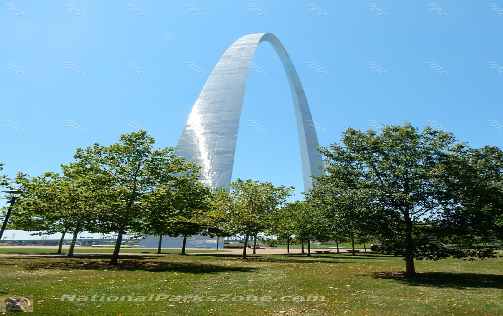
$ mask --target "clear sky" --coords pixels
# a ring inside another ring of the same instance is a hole
[[[290,1],[282,0],[148,1],[13,1],[0,1],[0,159],[11,177],[19,170],[36,175],[48,170],[58,170],[61,163],[70,161],[75,148],[96,142],[107,144],[116,141],[120,134],[142,128],[147,130],[157,139],[159,146],[175,146],[192,105],[211,70],[226,47],[243,34],[258,32],[273,32],[283,42],[293,60],[304,86],[322,146],[338,141],[347,127],[363,129],[407,122],[421,127],[431,125],[448,130],[474,146],[489,144],[503,147],[503,1],[402,1]],[[277,184],[293,185],[302,192],[301,166],[290,92],[279,60],[267,43],[259,48],[248,83],[234,170],[234,177],[270,180]]]

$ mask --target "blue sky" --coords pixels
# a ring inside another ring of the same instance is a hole
[[[13,1],[0,1],[0,158],[10,176],[21,170],[35,176],[47,170],[58,170],[61,163],[70,161],[75,148],[96,142],[107,144],[115,141],[121,133],[145,128],[157,139],[159,146],[175,146],[192,105],[212,68],[225,48],[242,35],[257,32],[271,32],[277,35],[290,53],[304,86],[322,146],[338,141],[342,132],[349,127],[362,129],[409,122],[421,127],[431,125],[448,130],[474,146],[491,145],[503,146],[503,1],[286,1],[280,0],[270,1]],[[270,46],[264,44],[258,51],[248,83],[234,170],[234,177],[270,180],[277,184],[293,185],[302,192],[301,166],[290,94],[280,62]]]

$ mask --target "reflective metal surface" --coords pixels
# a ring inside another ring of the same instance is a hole
[[[282,61],[291,91],[295,110],[303,169],[304,188],[307,192],[312,186],[312,177],[321,174],[321,159],[318,149],[318,141],[314,125],[303,88],[295,69],[285,49],[279,40],[272,33],[256,33],[243,36],[231,45],[224,53],[212,71],[193,107],[177,147],[178,154],[196,162],[202,167],[203,181],[213,187],[228,187],[231,181],[239,123],[245,90],[245,86],[250,63],[258,46],[263,42],[268,42],[272,45]]]

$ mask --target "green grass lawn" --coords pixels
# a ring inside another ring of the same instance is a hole
[[[275,255],[251,257],[247,261],[231,255],[208,254],[181,256],[173,253],[162,256],[134,255],[121,259],[118,267],[108,266],[108,256],[67,258],[59,257],[42,258],[15,256],[0,256],[0,297],[11,295],[25,296],[33,298],[35,315],[297,315],[503,315],[503,258],[472,261],[449,259],[438,261],[416,261],[419,276],[413,279],[405,279],[397,272],[403,270],[403,261],[399,258],[374,255],[317,255],[310,257]],[[120,299],[114,303],[105,300]],[[153,300],[157,295],[161,295],[158,301]]]

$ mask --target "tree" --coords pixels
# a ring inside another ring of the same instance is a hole
[[[117,232],[117,237],[110,264],[117,264],[123,237],[126,232],[142,232],[144,228],[144,215],[150,208],[151,196],[160,185],[168,184],[181,172],[187,171],[181,168],[183,159],[176,156],[172,148],[154,149],[155,140],[144,131],[139,131],[122,135],[118,143],[107,146],[102,146],[98,144],[82,149],[78,149],[75,156],[77,163],[87,169],[90,173],[103,180],[102,184],[101,193],[104,197],[98,208],[98,230],[105,233],[110,232]]]
[[[1,161],[0,164],[0,188],[3,188],[8,187],[9,183],[9,180],[7,176],[3,174],[3,169],[4,165]]]
[[[348,170],[338,169],[336,176],[324,176],[316,179],[314,189],[307,194],[307,200],[313,207],[322,211],[327,222],[330,237],[336,240],[337,245],[342,240],[351,240],[352,255],[355,255],[355,240],[360,236],[365,236],[374,229],[384,224],[384,219],[380,219],[376,216],[368,216],[371,211],[367,208],[371,201],[367,198],[371,197],[365,189],[363,189],[363,185],[358,183],[356,175],[352,170]],[[339,254],[339,247],[337,246],[337,251]]]
[[[62,165],[63,172],[63,176],[57,184],[57,201],[59,206],[59,210],[62,214],[65,221],[70,223],[70,227],[68,230],[72,232],[72,239],[68,253],[68,256],[73,256],[78,234],[84,231],[89,231],[93,232],[97,230],[98,223],[99,207],[107,196],[102,196],[102,188],[106,183],[106,179],[97,172],[96,166],[82,165],[80,161]],[[93,169],[96,172],[88,172]]]
[[[205,228],[204,234],[217,237],[217,250],[218,248],[218,240],[219,238],[233,235],[232,228],[226,215],[231,213],[231,208],[234,207],[233,201],[229,191],[219,187],[211,192],[209,203],[207,212],[201,217],[198,220]]]
[[[408,124],[403,126],[385,126],[380,134],[370,130],[366,132],[349,129],[344,133],[341,144],[335,144],[322,150],[326,163],[327,173],[320,178],[322,184],[324,178],[339,191],[349,194],[358,192],[354,199],[361,205],[355,208],[364,213],[362,217],[367,219],[376,234],[383,240],[392,240],[396,242],[395,251],[404,255],[406,264],[406,275],[411,276],[415,274],[414,261],[418,248],[414,235],[415,226],[434,216],[434,212],[439,210],[440,202],[437,197],[441,187],[436,181],[439,177],[439,167],[445,156],[452,151],[455,141],[454,137],[450,134],[430,128],[420,131]],[[343,207],[337,211],[352,217],[351,207]]]
[[[246,258],[247,254],[246,250],[248,246],[249,238],[256,235],[267,228],[274,211],[284,203],[292,191],[292,187],[274,186],[273,183],[239,179],[231,183],[230,191],[228,199],[221,197],[225,210],[226,230],[235,234],[239,234],[245,237],[243,249],[243,258]]]
[[[157,235],[159,239],[158,244],[157,254],[161,254],[162,248],[162,242],[163,238],[166,234],[173,219],[173,193],[170,185],[162,185],[155,189],[155,190],[151,195],[147,197],[148,201],[148,207],[144,214],[143,223],[144,227],[143,229],[146,234],[150,234]]]
[[[182,254],[185,254],[186,237],[198,233],[203,227],[197,221],[201,214],[206,208],[210,190],[199,181],[199,168],[192,163],[182,160],[172,161],[177,164],[178,174],[158,185],[152,193],[146,197],[146,209],[143,220],[145,233],[155,234],[159,236],[158,253],[161,253],[162,241],[163,236],[167,235],[174,236],[184,235],[184,239],[182,247]]]
[[[444,162],[441,166],[441,172],[446,175],[440,179],[440,184],[444,186],[444,190],[440,191],[440,200],[445,211],[440,214],[440,235],[451,243],[457,245],[460,252],[479,247],[483,244],[489,244],[503,239],[503,227],[500,222],[503,217],[503,151],[496,147],[488,146],[478,149],[474,149],[464,145],[458,145],[452,154],[446,157]]]
[[[64,236],[70,227],[70,223],[66,222],[66,218],[59,211],[59,207],[56,197],[57,190],[54,189],[54,184],[59,175],[55,173],[48,172],[40,176],[34,177],[29,177],[23,174],[17,176],[16,181],[20,186],[21,193],[15,205],[16,210],[12,219],[12,224],[14,228],[30,231],[41,231],[47,234],[62,233],[62,237],[59,242],[58,253],[60,255]]]
[[[296,227],[296,223],[295,219],[292,215],[294,208],[291,204],[287,204],[274,212],[271,218],[271,226],[269,230],[271,235],[275,235],[280,240],[285,240],[287,244],[287,254],[291,253],[290,252],[290,245],[292,240],[295,236]]]
[[[169,202],[165,200],[166,202],[156,203],[154,210],[170,208],[168,217],[165,213],[163,222],[165,226],[160,227],[159,233],[168,235],[173,237],[182,236],[182,241],[181,254],[186,255],[186,245],[187,237],[200,233],[203,230],[204,226],[200,219],[203,218],[209,207],[210,191],[198,178],[199,174],[195,172],[180,174],[173,182],[169,195]],[[167,202],[172,204],[168,206]]]
[[[5,211],[5,215],[3,216],[3,220],[2,225],[0,229],[0,241],[2,238],[10,217],[11,216],[13,196],[8,196],[9,204],[10,204]],[[0,190],[4,188],[7,188],[9,184],[9,180],[6,175],[3,174],[3,164],[4,163],[0,162]],[[2,212],[3,214],[3,209]]]
[[[96,207],[98,199],[94,189],[96,183],[89,178],[87,173],[81,173],[77,165],[63,165],[64,176],[50,171],[41,176],[29,178],[25,175],[19,175],[16,180],[21,186],[21,194],[16,204],[14,223],[18,228],[29,230],[39,230],[49,234],[58,232],[62,234],[57,252],[61,254],[62,243],[67,232],[72,232],[72,239],[68,253],[69,257],[73,256],[78,234],[85,230],[93,230],[96,218]]]
[[[307,255],[311,256],[311,249],[310,245],[312,240],[326,240],[329,233],[329,223],[326,219],[325,214],[322,209],[314,207],[305,201],[297,201],[286,204],[283,211],[284,212],[283,216],[288,217],[291,222],[290,227],[294,236],[302,242],[307,242],[307,249],[308,247]]]

